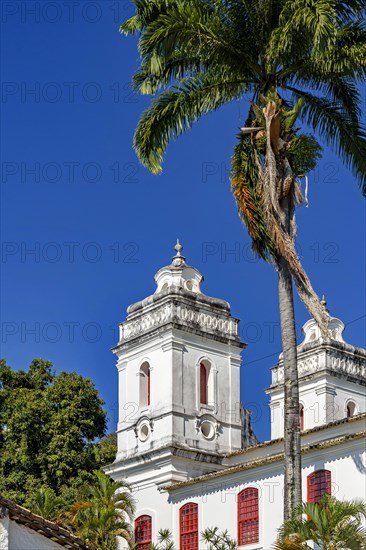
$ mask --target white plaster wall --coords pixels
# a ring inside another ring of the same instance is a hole
[[[299,396],[300,402],[304,407],[304,428],[305,430],[331,422],[342,419],[346,417],[346,403],[350,398],[357,404],[356,415],[366,411],[366,394],[364,386],[348,381],[343,378],[338,378],[331,376],[325,376],[323,377],[305,381],[300,380],[299,391]],[[275,439],[283,436],[284,432],[284,392],[280,389],[271,396],[271,438]]]
[[[235,474],[229,477],[205,482],[199,485],[190,487],[179,496],[177,491],[171,496],[174,501],[174,530],[176,543],[179,539],[179,508],[188,502],[196,502],[199,506],[199,529],[200,533],[208,527],[217,527],[221,530],[228,530],[231,537],[237,540],[237,496],[239,492],[247,487],[258,487],[259,495],[260,539],[258,544],[244,546],[248,550],[252,550],[256,548],[270,548],[274,540],[273,535],[281,522],[282,514],[282,498],[283,480],[277,471],[278,467],[264,468]],[[200,548],[205,548],[205,544],[201,543]],[[263,520],[265,515],[265,523]]]
[[[135,518],[145,514],[152,516],[152,533],[153,541],[157,542],[157,536],[160,529],[168,529],[172,530],[173,526],[172,518],[174,510],[168,500],[168,493],[159,493],[155,484],[151,483],[140,488],[135,489],[133,492],[136,504]],[[128,544],[123,539],[119,539],[119,549],[128,549]]]
[[[237,540],[237,495],[244,487],[255,486],[259,491],[260,535],[260,544],[244,546],[246,550],[262,549],[267,550],[272,546],[283,517],[283,463],[274,463],[209,481],[206,481],[171,492],[159,492],[155,483],[143,475],[139,478],[138,470],[129,480],[135,487],[134,495],[136,499],[136,517],[146,513],[152,516],[153,524],[153,539],[155,543],[158,530],[166,527],[172,531],[176,546],[179,547],[179,510],[185,503],[194,502],[199,505],[199,531],[216,526],[221,530],[227,529],[233,538]],[[303,500],[307,501],[307,476],[318,469],[327,469],[331,471],[332,479],[332,494],[340,499],[366,498],[366,452],[363,440],[356,440],[350,443],[307,453],[303,457]],[[158,471],[154,470],[152,476],[157,475]],[[206,548],[202,542],[200,548]]]
[[[241,472],[227,477],[184,488],[171,494],[174,508],[173,519],[173,530],[176,543],[179,539],[179,508],[188,502],[196,502],[199,506],[199,528],[200,532],[206,528],[216,526],[220,529],[227,529],[232,537],[237,539],[237,494],[243,489],[249,486],[255,486],[259,489],[260,535],[260,544],[244,546],[246,550],[253,550],[259,548],[267,549],[271,547],[276,537],[277,530],[282,523],[283,505],[283,465],[278,463],[270,466]],[[336,447],[309,455],[305,455],[303,459],[303,500],[307,500],[307,475],[318,469],[329,469],[332,473],[332,489],[334,496],[340,499],[366,498],[366,485],[365,481],[366,463],[366,451],[362,441],[356,441],[348,446]]]
[[[8,516],[6,516],[0,518],[0,550],[8,550],[9,548],[8,542],[9,534],[9,525],[10,521]]]
[[[335,379],[336,383],[335,410],[337,415],[341,418],[346,416],[346,411],[347,401],[352,400],[356,405],[356,414],[360,414],[366,412],[366,390],[365,386],[347,381],[342,381],[342,384],[339,384],[340,380]]]
[[[39,534],[35,531],[13,521],[10,521],[9,536],[9,550],[57,550],[64,549],[64,547]],[[0,547],[3,550],[1,546]]]
[[[166,333],[160,338],[142,345],[133,347],[121,355],[118,361],[119,379],[119,404],[118,451],[121,456],[145,452],[172,441],[204,450],[225,452],[240,448],[241,440],[240,399],[240,348],[207,339],[203,339],[196,335],[174,330]],[[199,363],[204,357],[212,362],[213,390],[214,401],[206,407],[199,405]],[[139,403],[139,368],[144,361],[148,361],[151,367],[150,384],[150,406],[140,408]],[[218,436],[211,440],[206,440],[196,428],[196,417],[204,414],[212,415],[219,424]],[[143,415],[154,420],[153,430],[147,442],[141,442],[135,435],[134,426]]]

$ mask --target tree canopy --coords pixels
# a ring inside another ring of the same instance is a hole
[[[51,490],[56,497],[62,495],[66,502],[72,502],[75,498],[79,487],[89,480],[94,470],[114,459],[115,447],[110,437],[107,441],[98,442],[106,433],[106,413],[103,409],[104,403],[92,381],[77,374],[63,371],[56,375],[51,362],[40,359],[32,360],[28,370],[14,370],[2,359],[0,363],[0,492],[19,503],[28,506],[32,506],[32,495],[39,488]]]
[[[240,99],[256,101],[273,87],[283,99],[293,103],[300,99],[304,102],[299,118],[308,124],[326,143],[335,148],[342,159],[352,170],[366,193],[366,133],[361,114],[361,100],[357,84],[365,80],[366,33],[364,0],[337,1],[333,0],[174,0],[132,0],[136,6],[136,14],[121,25],[120,31],[126,34],[138,34],[141,63],[133,79],[134,89],[144,94],[159,94],[142,116],[135,134],[134,146],[141,162],[154,173],[159,173],[168,142],[185,132],[204,114],[217,109],[226,103]]]

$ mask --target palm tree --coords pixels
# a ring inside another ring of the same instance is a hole
[[[62,509],[64,508],[65,504],[62,498],[55,495],[54,491],[48,487],[39,487],[32,496],[30,502],[30,509],[36,514],[44,518],[57,523],[60,523],[59,517]]]
[[[157,540],[157,544],[153,543],[150,545],[149,550],[175,550],[175,544],[174,544],[171,531],[168,529],[160,529],[158,533]]]
[[[293,520],[286,521],[280,530],[278,542],[274,546],[274,550],[304,550],[314,548],[307,543],[314,543],[322,550],[364,550],[366,546],[366,531],[361,522],[366,518],[366,510],[365,503],[357,500],[347,501],[340,501],[326,494],[318,503],[304,503],[299,506]]]
[[[320,147],[312,135],[300,134],[295,124],[298,119],[308,124],[325,142],[336,149],[339,156],[352,169],[366,195],[366,132],[360,121],[361,113],[357,83],[365,79],[366,35],[364,20],[365,0],[134,0],[137,13],[121,25],[120,32],[139,35],[140,66],[133,78],[133,88],[143,94],[158,95],[140,119],[134,138],[134,147],[141,162],[154,174],[159,173],[168,142],[188,130],[204,114],[234,100],[242,99],[248,103],[248,116],[239,135],[232,159],[232,187],[240,214],[252,239],[254,251],[266,261],[271,261],[277,270],[285,379],[285,477],[284,514],[287,519],[301,499],[301,463],[296,339],[292,285],[294,280],[300,296],[325,337],[329,337],[327,312],[314,291],[295,251],[296,226],[294,211],[303,200],[298,180],[314,168],[320,155]]]
[[[101,471],[94,471],[95,483],[85,487],[81,495],[81,499],[73,504],[71,508],[65,515],[73,532],[87,543],[100,550],[115,550],[117,546],[117,537],[121,537],[130,542],[132,539],[131,526],[130,522],[134,513],[134,501],[130,492],[130,486],[125,482],[115,482]]]
[[[218,528],[214,527],[215,528],[208,528],[201,533],[201,540],[207,544],[209,550],[237,550],[237,545],[236,541],[232,539],[226,530],[220,532]],[[149,550],[175,550],[175,546],[172,537],[172,532],[168,529],[161,529],[158,534],[158,544],[151,544]]]
[[[237,545],[236,541],[231,538],[227,530],[220,532],[218,528],[214,527],[215,528],[208,528],[202,532],[202,541],[208,544],[208,550],[237,550]]]

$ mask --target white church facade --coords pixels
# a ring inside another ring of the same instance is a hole
[[[118,452],[115,462],[104,470],[116,480],[124,479],[131,483],[136,500],[135,535],[138,550],[146,550],[157,538],[159,529],[171,529],[176,549],[197,550],[205,547],[201,540],[201,532],[208,527],[226,528],[241,548],[248,550],[271,549],[283,517],[283,402],[283,365],[281,357],[272,371],[272,385],[266,390],[270,397],[271,421],[271,440],[259,444],[250,427],[250,414],[240,403],[240,378],[241,352],[246,348],[239,336],[239,320],[231,316],[229,304],[223,300],[206,296],[201,290],[202,276],[197,269],[187,265],[178,242],[172,264],[159,270],[155,277],[157,287],[154,294],[129,307],[126,321],[121,324],[119,342],[113,350],[117,357],[119,392]],[[317,501],[326,491],[340,499],[366,498],[366,351],[347,344],[343,339],[344,326],[341,320],[328,316],[332,339],[324,341],[314,321],[310,320],[303,326],[304,340],[298,347],[302,456],[303,500]]]

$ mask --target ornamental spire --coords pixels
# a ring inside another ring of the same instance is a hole
[[[172,259],[172,265],[176,267],[179,267],[185,265],[185,257],[181,255],[181,251],[183,250],[183,247],[180,242],[177,238],[177,242],[174,248],[176,252],[176,254]]]
[[[320,302],[325,309],[325,310],[329,315],[330,311],[326,306],[327,306],[327,302],[325,298],[324,293]]]

